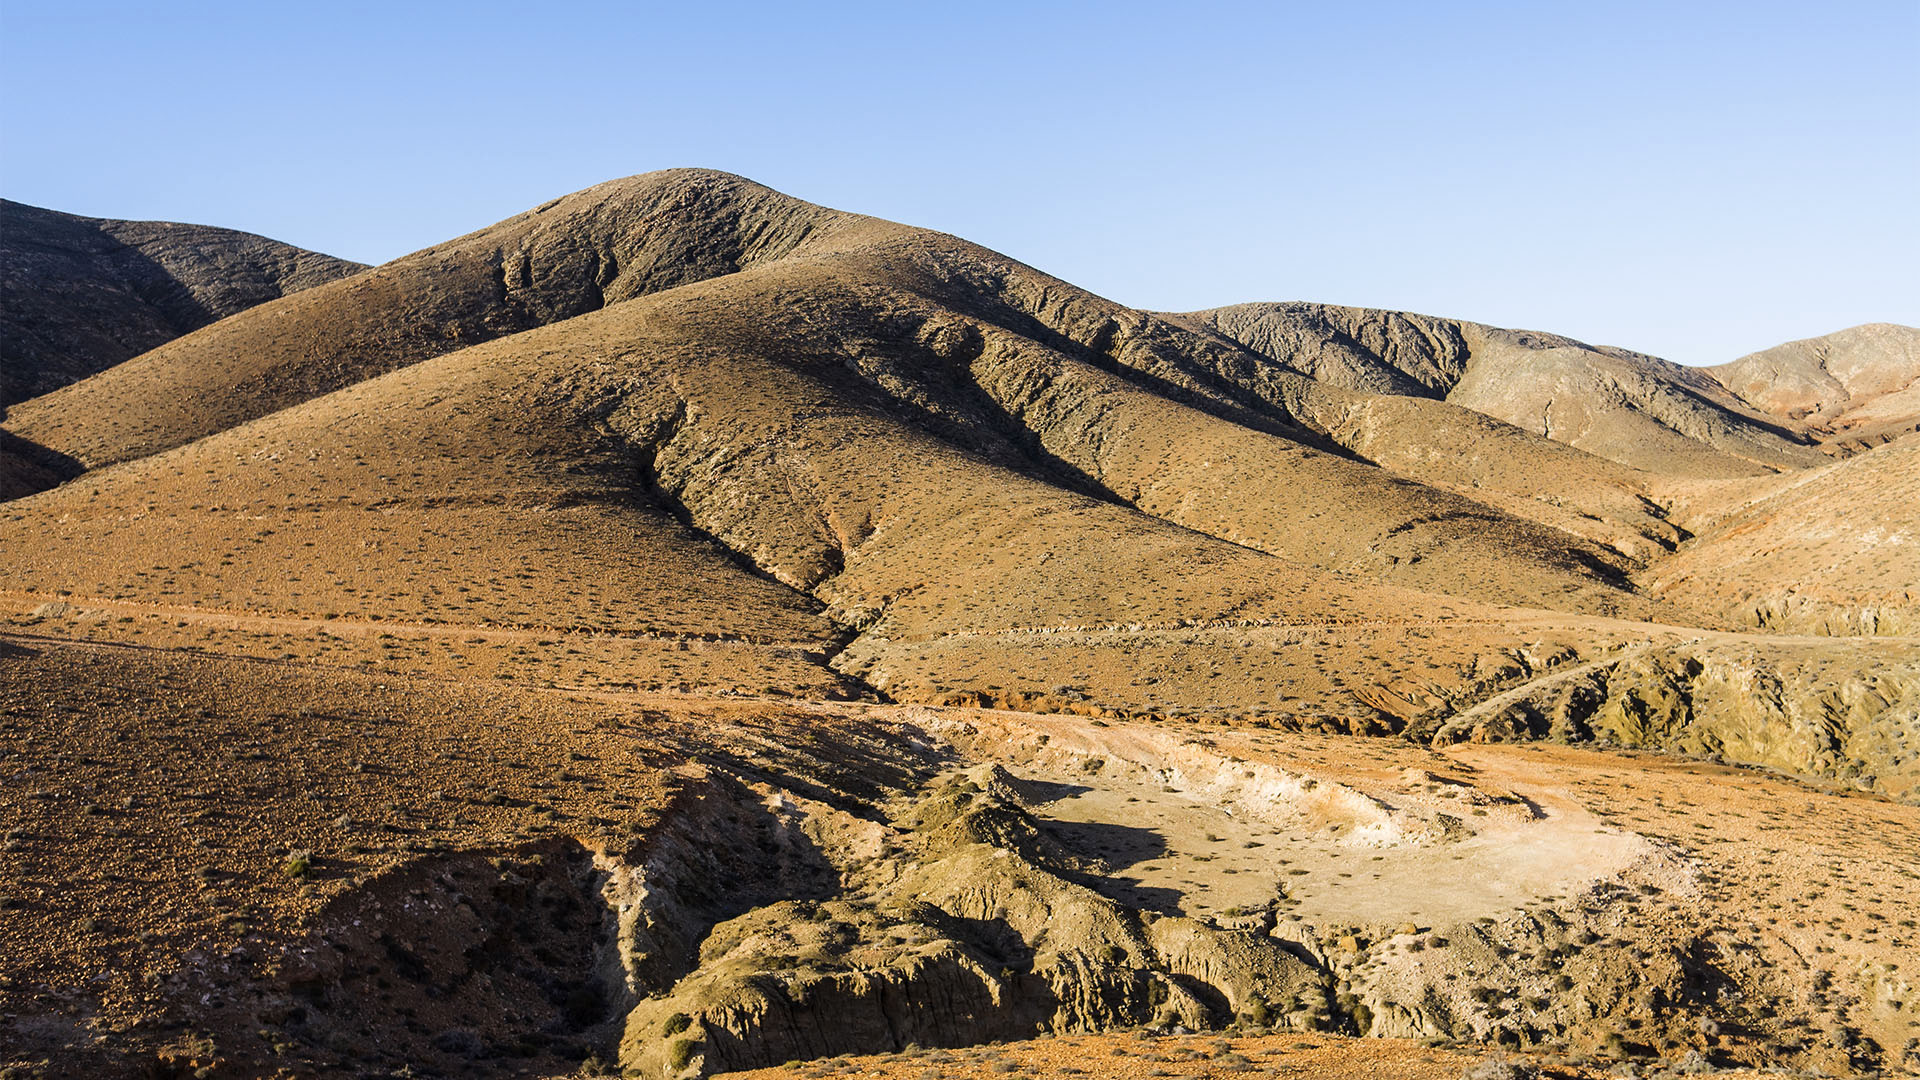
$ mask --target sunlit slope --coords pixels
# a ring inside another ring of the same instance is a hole
[[[95,466],[154,453],[423,359],[644,294],[788,255],[839,230],[862,228],[865,219],[823,210],[726,174],[679,169],[616,181],[547,203],[486,229],[383,265],[370,272],[248,310],[120,365],[102,378],[17,406],[6,423],[15,434]]]
[[[1643,469],[1703,477],[1746,475],[1819,463],[1821,455],[1797,435],[1730,392],[1709,373],[1621,349],[1591,346],[1565,337],[1413,314],[1305,303],[1257,303],[1193,313],[1188,319],[1317,379],[1351,389],[1443,399],[1603,457]]]
[[[1751,406],[1800,427],[1824,440],[1846,448],[1869,446],[1895,438],[1920,426],[1920,328],[1874,322],[1809,339],[1785,343],[1708,370]]]
[[[1679,486],[1673,499],[1701,535],[1674,556],[1654,565],[1641,576],[1650,592],[1716,614],[1736,624],[1819,634],[1920,634],[1920,435],[1909,436],[1825,467],[1751,481]]]

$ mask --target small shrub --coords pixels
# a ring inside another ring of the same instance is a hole
[[[1537,1068],[1529,1064],[1509,1061],[1504,1055],[1496,1055],[1467,1068],[1461,1075],[1461,1080],[1537,1080],[1541,1075]]]
[[[1677,1063],[1673,1066],[1671,1071],[1679,1075],[1694,1075],[1709,1074],[1717,1071],[1713,1065],[1697,1050],[1691,1050]]]
[[[692,1019],[688,1014],[676,1012],[670,1015],[665,1021],[662,1028],[663,1035],[670,1036],[679,1034],[687,1030],[692,1025]]]
[[[463,1029],[447,1029],[435,1035],[430,1042],[438,1050],[445,1053],[468,1057],[480,1056],[484,1049],[484,1044],[475,1032]]]

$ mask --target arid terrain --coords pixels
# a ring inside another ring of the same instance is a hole
[[[727,173],[680,169],[605,183],[372,269],[222,229],[88,219],[6,204],[0,519],[0,1076],[1005,1077],[1911,1075],[1920,1063],[1920,329],[1872,323],[1699,369],[1555,335],[1422,315],[1288,301],[1165,314],[1128,309],[959,238],[805,203]]]

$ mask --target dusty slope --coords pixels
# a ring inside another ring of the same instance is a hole
[[[1329,1057],[1417,1064],[1392,1049],[1340,1049],[1338,1034],[1497,1042],[1588,1064],[1665,1058],[1846,1071],[1899,1064],[1916,1026],[1913,974],[1915,808],[1814,792],[1778,777],[1644,756],[1492,746],[1451,747],[990,712],[613,693],[577,694],[9,636],[0,655],[0,747],[17,782],[0,795],[7,918],[0,921],[0,1060],[59,1076],[299,1074],[399,1069],[455,1075],[563,1075],[592,1054],[656,1078],[709,1069],[1140,1024],[1286,1032]],[[1162,1059],[1184,1043],[1129,1039],[1115,1044]]]
[[[1801,426],[1825,440],[1845,446],[1872,445],[1914,430],[1920,423],[1920,328],[1874,322],[1820,337],[1789,342],[1707,370],[1754,408]]]
[[[1675,485],[1670,502],[1700,535],[1680,552],[1643,572],[1642,583],[1655,595],[1683,598],[1692,606],[1741,625],[1815,634],[1920,634],[1920,435],[1910,435],[1828,466],[1747,482]]]
[[[1183,319],[1254,349],[1313,378],[1352,389],[1442,399],[1607,458],[1640,468],[1700,476],[1735,476],[1818,463],[1821,457],[1789,428],[1735,396],[1708,373],[1617,348],[1597,348],[1565,337],[1421,315],[1303,303],[1258,303],[1192,313]]]
[[[82,379],[189,332],[262,303],[360,272],[366,267],[250,234],[198,225],[86,218],[0,199],[0,409]]]
[[[15,433],[96,466],[157,452],[378,374],[483,341],[599,308],[607,303],[724,273],[801,248],[816,233],[859,227],[861,219],[822,210],[723,174],[680,170],[611,183],[550,202],[492,227],[386,264],[375,271],[253,309],[142,356],[94,384],[63,391],[13,410],[7,424]]]

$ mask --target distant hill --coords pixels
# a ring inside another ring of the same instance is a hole
[[[1196,312],[1183,319],[1242,344],[1317,379],[1360,390],[1438,398],[1506,421],[1527,430],[1637,468],[1699,476],[1737,476],[1819,464],[1823,457],[1803,432],[1736,395],[1706,371],[1616,348],[1596,347],[1562,336],[1415,314],[1305,303],[1255,303]]]
[[[1707,370],[1751,407],[1801,427],[1826,441],[1859,446],[1875,445],[1920,428],[1920,328],[1874,322],[1820,337],[1789,342]]]
[[[87,218],[0,199],[0,408],[75,382],[199,328],[269,300],[357,273],[364,266],[250,234],[200,225]]]

